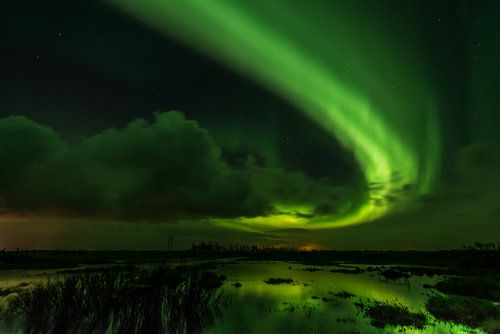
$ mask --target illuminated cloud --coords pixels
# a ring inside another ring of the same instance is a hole
[[[221,219],[267,216],[273,214],[312,218],[318,215],[331,214],[355,201],[362,189],[356,188],[349,190],[331,185],[327,179],[314,180],[299,172],[286,172],[280,169],[257,166],[249,155],[242,166],[232,167],[222,158],[222,150],[212,139],[208,132],[192,120],[188,120],[179,112],[157,113],[154,123],[139,118],[122,129],[109,129],[99,134],[83,138],[76,142],[68,143],[52,130],[23,117],[8,117],[0,120],[0,187],[0,206],[4,214],[32,214],[48,216],[82,216],[108,218],[124,220],[160,221],[176,221],[179,217],[194,219],[214,218]]]

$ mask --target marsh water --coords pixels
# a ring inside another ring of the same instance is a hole
[[[344,264],[340,266],[319,266],[313,267],[296,263],[278,262],[259,262],[228,260],[218,262],[211,270],[227,277],[221,289],[224,296],[224,305],[212,324],[202,332],[206,333],[402,333],[481,333],[481,331],[468,329],[458,325],[437,321],[425,310],[425,303],[431,291],[424,286],[433,284],[443,278],[439,276],[414,276],[402,279],[388,280],[379,275],[379,271],[371,270],[369,266]],[[368,303],[375,301],[405,305],[411,311],[425,314],[430,322],[423,330],[410,327],[388,326],[382,329],[371,326],[369,319],[359,310],[355,303]],[[22,286],[26,288],[37,282],[43,281],[50,277],[65,275],[56,270],[14,270],[0,272],[0,288],[4,289]],[[279,278],[287,280],[273,284],[265,283],[271,278]],[[360,273],[356,273],[353,268],[365,269]],[[4,303],[7,297],[0,297]]]
[[[415,276],[405,280],[386,280],[379,276],[377,272],[366,272],[358,274],[332,273],[337,268],[332,266],[313,267],[297,264],[279,262],[261,263],[243,263],[229,264],[216,270],[229,278],[223,288],[230,298],[230,305],[208,333],[399,333],[403,331],[409,333],[470,333],[470,330],[454,325],[436,322],[423,330],[393,327],[378,329],[370,325],[370,320],[363,316],[355,305],[356,302],[362,302],[370,300],[385,301],[403,304],[413,311],[425,312],[425,305],[429,291],[422,286],[434,283],[440,277]],[[292,278],[293,283],[272,285],[263,282],[272,277]],[[349,297],[339,297],[340,292],[347,292],[355,296]],[[235,282],[241,283],[241,287],[234,287]]]

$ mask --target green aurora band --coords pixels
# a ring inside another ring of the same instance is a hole
[[[419,36],[410,30],[404,32],[406,38],[414,38],[407,48],[400,46],[394,32],[384,30],[377,25],[376,10],[365,3],[363,9],[355,11],[347,7],[347,2],[319,3],[262,0],[241,2],[229,0],[107,0],[132,15],[136,16],[159,31],[174,37],[272,90],[293,104],[321,126],[353,153],[365,176],[368,187],[368,195],[365,201],[335,216],[307,218],[281,212],[270,216],[219,222],[220,224],[252,230],[299,227],[304,228],[327,228],[344,226],[372,221],[398,208],[408,206],[412,197],[429,192],[440,168],[440,141],[437,110],[425,70],[426,63],[417,57]],[[400,22],[406,18],[397,17]]]

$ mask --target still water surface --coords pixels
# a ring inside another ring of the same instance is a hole
[[[326,266],[312,267],[294,263],[278,262],[262,262],[228,261],[213,270],[228,277],[221,289],[226,297],[226,305],[212,327],[206,329],[206,333],[341,333],[349,334],[360,333],[424,333],[429,334],[482,333],[481,331],[437,321],[425,311],[425,303],[431,290],[423,288],[423,284],[433,284],[442,277],[414,276],[408,279],[392,281],[385,280],[376,272],[367,271],[357,274],[333,273],[332,269],[337,270],[341,268],[334,266]],[[370,320],[360,312],[355,303],[369,303],[374,301],[397,303],[407,306],[412,312],[420,312],[428,315],[429,325],[421,330],[411,328],[391,327],[380,329],[370,326]],[[15,287],[22,283],[32,284],[57,275],[56,270],[13,270],[0,272],[0,288]],[[293,283],[273,285],[263,282],[270,278],[281,278],[292,279]],[[334,295],[341,292],[347,292],[355,296],[341,297]],[[357,265],[363,269],[369,266]]]
[[[229,305],[213,327],[207,333],[402,333],[481,333],[463,327],[435,321],[426,311],[424,306],[430,290],[423,288],[423,284],[434,284],[440,277],[415,276],[405,280],[387,281],[380,277],[377,272],[366,272],[358,274],[333,273],[329,270],[340,268],[331,266],[314,267],[320,271],[306,271],[311,267],[293,263],[275,262],[258,263],[252,262],[239,262],[216,269],[220,273],[226,275],[228,279],[223,288],[229,299]],[[405,305],[413,312],[422,312],[428,316],[432,323],[422,330],[408,328],[388,327],[382,330],[370,325],[370,320],[363,316],[354,303],[369,301],[388,301]],[[263,281],[272,278],[291,278],[295,282],[291,284],[269,285]],[[337,297],[333,294],[344,291],[351,293],[355,297],[347,298]],[[241,288],[232,286],[236,282],[241,283]]]

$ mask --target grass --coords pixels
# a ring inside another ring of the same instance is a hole
[[[500,319],[489,319],[484,322],[483,322],[481,326],[483,330],[485,330],[487,333],[496,334],[500,333]]]
[[[437,319],[462,324],[471,327],[479,327],[485,330],[489,333],[500,333],[500,307],[488,301],[472,297],[448,296],[435,295],[430,297],[426,305],[427,310]]]
[[[285,284],[289,284],[293,283],[293,279],[287,278],[270,278],[266,280],[263,281],[267,284],[274,285]]]
[[[19,284],[15,287],[4,288],[0,288],[0,297],[5,297],[10,295],[16,293],[20,292],[24,287],[28,286],[28,283],[24,282]]]
[[[111,271],[96,273],[84,273],[77,275],[70,275],[59,279],[37,284],[32,288],[23,290],[8,299],[8,305],[2,312],[3,330],[11,331],[17,319],[23,324],[22,333],[99,333],[103,332],[116,333],[200,333],[203,329],[212,325],[224,298],[218,291],[225,278],[214,273],[187,267],[178,268],[158,267],[153,269],[122,271]]]
[[[0,289],[0,297],[4,297],[9,295],[13,293],[14,291],[15,293],[15,291],[9,288],[2,288],[4,289]]]
[[[138,269],[133,265],[129,264],[127,265],[110,265],[94,267],[90,267],[71,269],[58,270],[56,274],[76,274],[97,273],[111,272],[116,271],[116,272],[123,271],[130,271]]]
[[[481,276],[479,277],[462,277],[450,278],[440,282],[435,285],[435,289],[441,292],[451,295],[455,295],[467,297],[473,297],[493,301],[500,301],[500,277],[493,277]]]
[[[480,275],[500,273],[500,248],[473,248],[469,247],[459,250],[427,251],[370,251],[366,250],[346,251],[325,250],[308,252],[287,250],[285,251],[268,249],[261,251],[236,250],[232,251],[177,251],[173,252],[157,251],[76,251],[36,250],[0,251],[0,270],[13,269],[40,269],[78,267],[82,265],[95,264],[129,263],[133,264],[160,263],[174,259],[217,259],[238,257],[251,261],[282,261],[299,263],[310,266],[338,265],[343,262],[369,264],[403,264],[407,265],[433,267],[433,269],[414,267],[404,269],[418,275],[427,274]]]
[[[493,303],[500,300],[500,285],[498,276],[483,276],[473,277],[467,276],[465,277],[454,277],[438,282],[433,288],[450,296],[435,295],[430,297],[426,305],[426,307],[431,314],[439,320],[448,321],[465,325],[470,327],[481,328],[489,333],[500,333],[500,306]]]
[[[351,274],[359,274],[364,273],[364,270],[361,269],[356,267],[355,269],[333,269],[329,271],[333,273]]]
[[[366,305],[359,303],[355,304],[365,315],[371,319],[371,323],[374,327],[381,328],[388,326],[410,326],[419,329],[425,328],[426,322],[426,318],[423,314],[410,312],[406,306],[399,304],[376,302],[372,305]]]
[[[344,299],[348,299],[354,297],[355,295],[346,291],[342,291],[340,292],[329,292],[330,295],[340,298]]]
[[[387,269],[380,272],[380,276],[387,280],[391,280],[393,281],[402,279],[406,279],[410,277],[410,276],[408,273],[398,270],[390,268],[391,269]]]

